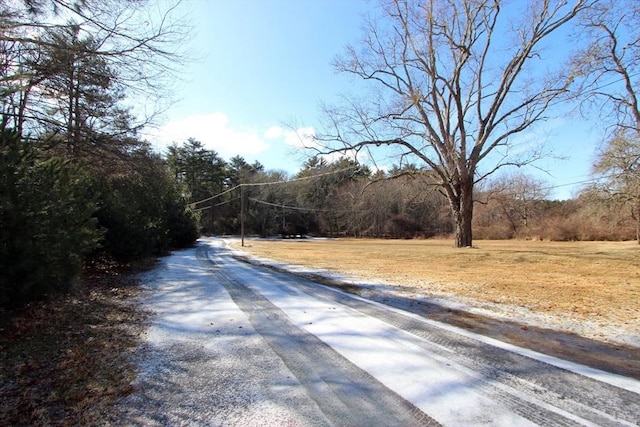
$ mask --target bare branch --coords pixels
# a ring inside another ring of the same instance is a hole
[[[474,184],[502,167],[524,165],[527,161],[502,159],[478,175],[478,164],[487,160],[498,147],[510,147],[512,137],[527,130],[544,118],[551,104],[566,94],[575,77],[563,71],[563,64],[544,63],[544,42],[592,4],[594,0],[575,0],[571,2],[517,2],[505,4],[498,0],[430,0],[420,3],[402,0],[390,0],[382,3],[380,21],[370,20],[359,50],[350,46],[336,64],[337,70],[355,75],[375,85],[380,91],[367,98],[366,107],[349,102],[340,108],[331,109],[331,127],[317,137],[327,151],[364,150],[387,152],[394,147],[400,149],[400,155],[417,159],[434,172],[449,200],[461,237],[457,243],[464,246],[469,244]]]

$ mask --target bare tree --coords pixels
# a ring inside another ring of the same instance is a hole
[[[382,3],[383,19],[368,22],[361,45],[349,48],[335,63],[339,71],[352,74],[374,84],[374,92],[362,100],[351,99],[342,107],[326,108],[327,128],[317,139],[325,145],[325,151],[349,151],[374,156],[376,147],[385,146],[402,160],[421,162],[436,177],[435,182],[448,199],[455,224],[456,247],[472,246],[472,222],[475,184],[503,166],[527,164],[540,156],[536,149],[523,156],[514,137],[544,118],[551,103],[566,93],[573,79],[559,61],[544,56],[551,36],[568,23],[589,4],[590,0],[506,2],[495,0],[427,0],[423,2],[392,0]],[[489,165],[483,170],[479,169],[480,163]]]
[[[600,193],[609,194],[610,198],[630,204],[636,221],[636,237],[640,245],[640,109],[638,98],[638,91],[640,83],[640,4],[636,1],[618,1],[609,0],[601,2],[582,17],[581,22],[584,33],[590,41],[589,45],[574,58],[576,69],[583,78],[582,91],[586,96],[587,106],[595,106],[596,114],[612,131],[598,154],[594,167],[594,172],[604,178]]]
[[[621,130],[612,138],[608,142],[598,154],[598,158],[594,166],[594,172],[604,177],[604,185],[599,186],[599,193],[608,195],[609,201],[614,201],[630,207],[631,217],[635,219],[636,227],[636,239],[640,245],[640,141],[638,132],[629,129]]]
[[[502,176],[492,184],[489,193],[500,211],[509,224],[511,231],[513,237],[518,236],[523,230],[528,231],[531,225],[531,220],[538,215],[537,209],[541,201],[547,199],[549,192],[549,187],[543,180],[521,173],[515,173]]]
[[[78,106],[82,92],[78,88],[82,81],[92,81],[91,85],[97,87],[99,81],[107,83],[112,90],[120,92],[120,98],[111,100],[122,104],[121,113],[134,105],[146,107],[137,109],[136,117],[126,114],[117,114],[112,121],[120,129],[123,120],[128,121],[126,129],[130,134],[153,121],[167,105],[162,105],[170,96],[168,82],[175,78],[177,70],[187,59],[183,51],[184,42],[188,36],[189,28],[175,13],[179,0],[171,4],[144,0],[127,1],[111,0],[17,0],[0,5],[0,51],[2,55],[0,66],[0,98],[5,125],[31,134],[51,131],[52,126],[77,134],[77,126],[86,118],[80,118]],[[52,80],[63,84],[65,78],[67,85],[67,106],[64,120],[57,121],[50,116]],[[96,100],[86,99],[86,105]]]
[[[634,0],[602,0],[581,16],[580,22],[582,30],[581,38],[589,40],[589,44],[574,57],[575,74],[582,77],[580,94],[588,101],[585,105],[593,107],[598,117],[611,127],[613,136],[621,131],[640,132],[640,107],[638,103],[638,91],[640,71],[640,3]]]

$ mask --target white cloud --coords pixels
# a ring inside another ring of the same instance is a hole
[[[281,127],[277,126],[273,126],[269,128],[264,132],[264,137],[268,139],[272,139],[281,137],[284,133],[284,131]]]
[[[302,127],[295,130],[283,130],[284,137],[284,141],[289,145],[296,148],[318,148],[318,143],[315,139],[315,129],[312,127]]]
[[[148,138],[150,143],[159,150],[163,151],[174,142],[180,144],[191,138],[198,140],[208,149],[217,151],[224,159],[237,155],[253,155],[266,151],[269,147],[257,131],[237,130],[230,126],[228,118],[224,113],[218,112],[205,115],[192,115],[180,120],[171,121],[160,127],[149,132]]]
[[[264,138],[271,139],[282,138],[286,144],[295,148],[317,148],[319,144],[315,140],[315,129],[312,127],[302,127],[295,129],[285,129],[279,126],[272,126],[264,132]]]
[[[275,126],[268,129],[265,133],[265,137],[280,138],[288,145],[301,152],[305,152],[308,154],[315,154],[320,152],[327,151],[327,147],[323,147],[321,142],[318,142],[315,138],[316,135],[314,127],[300,127],[296,129],[285,129]],[[331,163],[337,161],[342,158],[346,158],[364,163],[370,160],[368,154],[349,149],[347,150],[334,152],[327,154],[320,154],[324,159]]]

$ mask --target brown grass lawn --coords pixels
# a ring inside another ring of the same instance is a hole
[[[451,240],[404,240],[336,239],[332,240],[282,241],[252,240],[245,242],[245,250],[256,255],[276,260],[325,269],[369,279],[383,280],[401,286],[418,288],[424,295],[439,297],[453,294],[478,300],[526,307],[534,311],[561,315],[571,312],[572,317],[622,325],[631,330],[640,330],[640,246],[635,242],[552,242],[530,241],[475,241],[475,248],[455,249]]]

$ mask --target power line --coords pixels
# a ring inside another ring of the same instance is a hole
[[[325,213],[354,213],[363,212],[366,210],[347,210],[325,209],[310,208],[291,206],[269,202],[253,198],[247,198],[256,203],[278,208],[298,211],[302,211],[318,213],[318,212]]]
[[[352,167],[340,169],[324,173],[303,177],[281,181],[262,182],[256,183],[242,183],[235,186],[220,193],[204,199],[195,202],[189,203],[189,206],[195,207],[197,205],[211,200],[222,196],[237,189],[242,187],[246,187],[276,185],[286,184],[313,179],[321,177],[335,174],[357,169],[361,166],[352,166]]]
[[[259,204],[267,205],[268,206],[291,210],[311,212],[329,212],[328,210],[324,210],[311,208],[297,207],[274,203],[261,200],[249,197],[248,199]]]
[[[619,175],[615,173],[610,174],[602,175],[595,177],[578,181],[575,181],[567,183],[552,185],[545,185],[538,188],[537,190],[542,191],[547,191],[563,187],[573,186],[583,184],[587,184],[596,183],[600,181],[615,178],[619,176]],[[497,191],[493,190],[493,192],[497,193],[504,196],[518,196],[523,192],[517,191]],[[488,189],[479,190],[479,193],[487,192],[491,193],[492,191],[490,188]]]
[[[230,199],[213,205],[202,207],[203,208],[194,209],[194,212],[198,212],[215,207],[221,206],[227,204],[228,204],[231,202],[239,199],[239,197],[235,197],[237,198]]]
[[[242,183],[213,196],[188,204],[193,207],[199,204],[222,196],[228,193],[244,186],[258,186],[277,185],[290,183],[307,180],[329,175],[340,173],[358,168],[360,166],[353,166],[353,167],[341,169],[311,176],[304,177],[281,181],[253,183]],[[624,78],[618,78],[590,89],[593,92],[617,83],[624,82]],[[561,187],[591,182],[596,181],[594,180],[585,181],[579,182],[546,187],[549,189],[553,189]],[[566,102],[564,100],[556,100],[550,102],[547,107],[552,107],[558,104]],[[629,78],[633,78],[640,75],[640,71],[629,75]],[[514,116],[517,117],[523,117],[524,113]]]
[[[198,204],[203,203],[222,196],[240,187],[240,185],[238,185],[234,187],[224,191],[223,192],[207,198],[205,199],[200,200],[196,202],[189,203],[189,206],[194,207]]]
[[[567,183],[546,186],[543,188],[549,190],[558,188],[563,187],[572,186],[581,184],[585,184],[594,183],[603,180],[615,178],[620,175],[616,173],[611,173],[609,174],[601,175],[590,178],[584,180]]]

